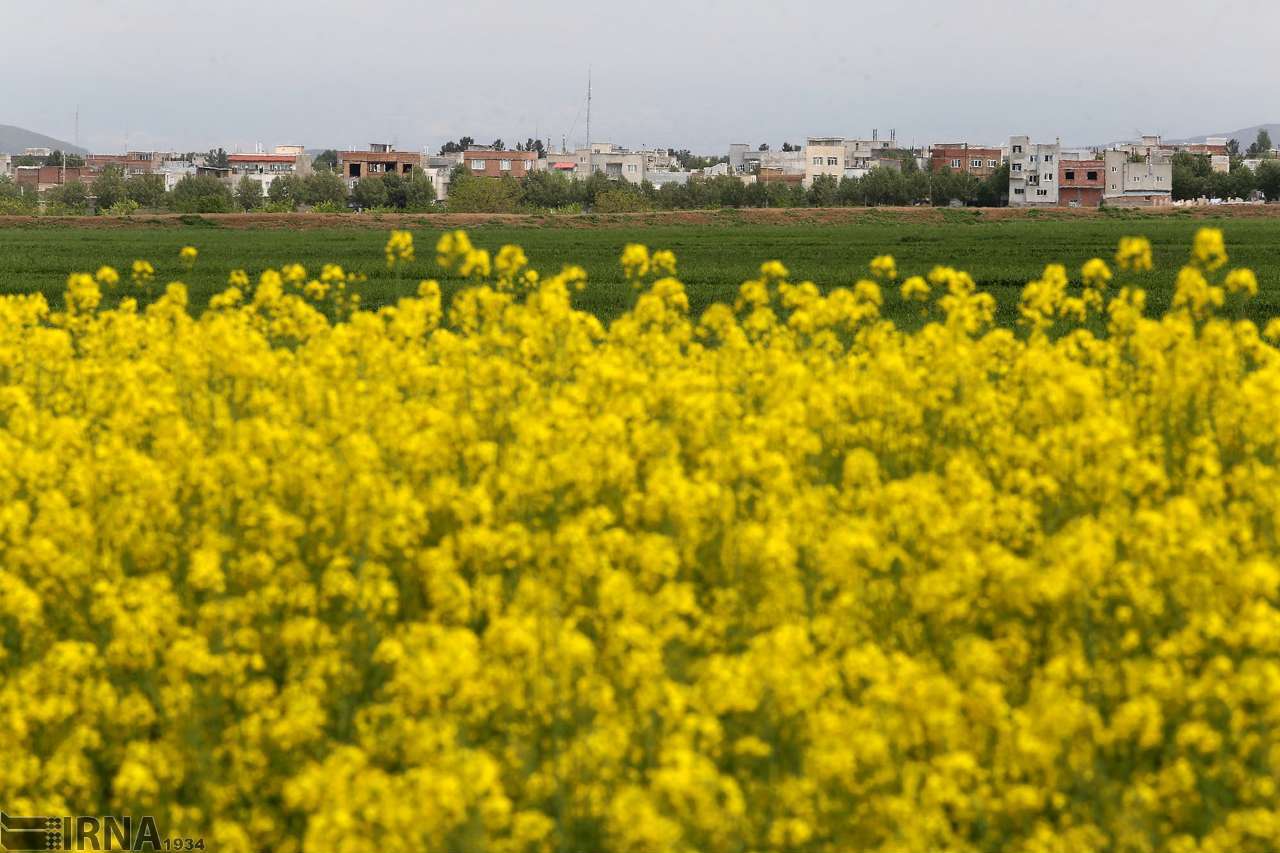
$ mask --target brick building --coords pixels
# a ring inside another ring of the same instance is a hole
[[[338,174],[351,189],[362,177],[392,173],[406,175],[416,169],[421,169],[423,160],[422,153],[395,151],[387,144],[375,143],[370,145],[370,151],[337,151]]]
[[[1063,206],[1080,207],[1101,207],[1105,186],[1105,165],[1102,159],[1064,159],[1059,162],[1059,204]]]
[[[953,172],[969,174],[979,178],[986,178],[995,173],[1002,163],[1003,157],[1002,150],[997,147],[977,146],[966,143],[943,143],[930,146],[929,171],[940,171],[945,168]]]
[[[463,153],[463,162],[469,174],[476,176],[491,177],[511,176],[521,178],[534,171],[537,165],[538,155],[536,151],[500,151],[485,149],[472,149]]]
[[[20,187],[40,192],[69,183],[78,181],[88,185],[97,175],[86,167],[36,166],[17,166],[15,170],[14,181]]]

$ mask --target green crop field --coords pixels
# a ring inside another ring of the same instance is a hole
[[[1250,310],[1256,319],[1280,314],[1280,217],[1101,216],[1048,218],[1020,217],[983,222],[963,211],[943,211],[931,220],[870,214],[831,224],[800,218],[785,224],[748,224],[719,217],[708,224],[646,220],[632,226],[596,226],[534,218],[517,224],[478,224],[468,229],[476,245],[493,250],[508,242],[522,245],[534,266],[545,272],[573,262],[587,269],[591,285],[575,298],[578,305],[608,320],[627,308],[633,298],[616,260],[628,241],[675,250],[694,313],[717,301],[732,301],[740,284],[766,259],[780,259],[791,269],[793,280],[811,280],[825,288],[846,285],[867,274],[867,262],[880,252],[895,255],[901,274],[926,273],[934,265],[947,264],[969,271],[998,301],[1002,322],[1013,319],[1021,286],[1052,262],[1064,263],[1074,279],[1082,263],[1095,255],[1110,260],[1122,235],[1150,237],[1155,251],[1155,270],[1123,279],[1147,289],[1149,310],[1158,312],[1167,305],[1175,275],[1199,226],[1214,225],[1224,229],[1233,266],[1250,266],[1257,274],[1261,291]],[[60,306],[67,273],[112,265],[125,274],[134,259],[148,259],[157,267],[159,281],[183,280],[188,286],[194,310],[225,285],[229,270],[242,268],[253,274],[294,261],[317,273],[322,263],[333,262],[369,276],[361,291],[365,307],[377,307],[414,292],[420,278],[439,278],[448,295],[461,283],[441,276],[434,260],[434,245],[444,227],[430,217],[417,217],[413,223],[355,227],[344,222],[324,227],[232,227],[206,219],[98,226],[80,223],[0,225],[0,293],[43,292],[53,306]],[[391,227],[409,227],[417,244],[418,261],[398,277],[386,271],[382,248]],[[195,270],[185,272],[178,262],[178,249],[188,244],[201,251]],[[908,317],[896,292],[886,292],[885,314],[901,321]]]

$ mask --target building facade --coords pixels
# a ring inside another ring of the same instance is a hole
[[[1103,201],[1107,206],[1132,207],[1150,207],[1171,205],[1172,201],[1172,161],[1168,156],[1158,153],[1146,156],[1130,154],[1122,150],[1109,150],[1104,153],[1105,185]]]
[[[819,176],[829,176],[838,180],[845,176],[845,139],[841,137],[812,137],[807,140],[804,149],[805,168],[803,185],[807,190]]]
[[[1058,187],[1060,205],[1072,207],[1099,207],[1102,203],[1105,186],[1105,162],[1100,159],[1064,159],[1060,159]]]
[[[536,151],[499,151],[487,149],[474,149],[463,152],[463,164],[471,175],[482,177],[502,177],[507,176],[522,178],[536,169],[538,156]]]
[[[368,151],[337,151],[337,173],[351,189],[362,177],[392,173],[406,175],[415,169],[422,168],[423,158],[422,153],[391,150],[392,146],[382,143],[372,143]]]
[[[1000,148],[962,143],[938,143],[929,148],[929,171],[938,171],[948,169],[953,172],[975,175],[979,178],[987,178],[994,174],[1002,164],[1004,155]]]
[[[1045,206],[1057,206],[1059,202],[1058,184],[1057,180],[1061,146],[1058,142],[1051,144],[1035,144],[1026,136],[1012,136],[1009,143],[1009,206],[1014,207]]]

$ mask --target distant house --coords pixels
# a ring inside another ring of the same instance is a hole
[[[304,154],[293,154],[238,153],[229,155],[227,159],[230,172],[227,177],[234,182],[246,176],[261,184],[265,194],[275,180],[283,175],[306,175],[311,173],[311,158]]]
[[[372,143],[368,151],[337,151],[338,173],[351,189],[361,178],[372,175],[381,175],[391,173],[406,175],[414,170],[422,168],[423,157],[421,153],[392,150],[392,146],[384,143]]]
[[[1052,144],[1032,143],[1028,136],[1012,136],[1009,142],[1009,206],[1014,207],[1042,207],[1059,205],[1058,174],[1061,146],[1058,142]]]
[[[1103,199],[1105,180],[1105,162],[1101,159],[1062,159],[1059,163],[1059,177],[1058,188],[1060,205],[1074,207],[1099,207]]]
[[[519,151],[483,149],[471,149],[463,152],[463,163],[469,174],[480,177],[500,177],[509,176],[522,178],[535,170],[538,158],[537,151]]]
[[[994,174],[1003,162],[1003,151],[998,147],[962,143],[938,143],[929,148],[929,167],[931,171],[941,171],[946,168],[952,172],[974,175],[979,178],[985,178]]]
[[[1137,154],[1132,155],[1122,150],[1107,150],[1104,155],[1105,180],[1104,203],[1109,206],[1132,207],[1166,206],[1172,203],[1172,159],[1158,152],[1144,156]]]

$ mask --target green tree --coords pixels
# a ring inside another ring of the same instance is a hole
[[[611,189],[597,195],[594,208],[599,213],[640,212],[650,210],[651,206],[640,192],[619,187]]]
[[[272,205],[278,207],[288,205],[292,210],[304,201],[305,191],[304,179],[296,175],[286,173],[275,178],[268,187],[267,195]]]
[[[221,148],[216,149],[211,149],[205,156],[206,165],[211,167],[222,168],[226,168],[230,165],[227,152]]]
[[[1171,192],[1174,200],[1190,200],[1210,195],[1209,177],[1212,171],[1208,156],[1177,152],[1172,159],[1172,183]]]
[[[471,149],[474,145],[474,138],[469,136],[463,136],[457,141],[450,141],[445,143],[440,150],[439,154],[458,153]]]
[[[235,200],[238,207],[246,211],[257,209],[263,205],[263,195],[262,184],[246,174],[238,182],[235,192]]]
[[[436,190],[433,179],[424,171],[416,169],[409,174],[404,182],[404,208],[410,211],[421,212],[433,209],[436,203]]]
[[[526,177],[522,184],[522,206],[538,209],[555,209],[565,207],[573,203],[575,190],[572,181],[562,173],[554,171],[536,171]]]
[[[88,188],[80,180],[74,180],[49,190],[46,197],[49,203],[55,207],[56,211],[79,215],[86,213],[88,204],[89,192]]]
[[[97,199],[98,209],[105,209],[127,198],[128,192],[124,171],[120,166],[112,164],[105,167],[101,173],[92,183],[92,193]]]
[[[1272,159],[1260,163],[1255,176],[1258,189],[1264,193],[1268,201],[1275,202],[1280,201],[1280,161]]]
[[[496,151],[501,151],[505,150],[505,143],[501,138],[497,138],[492,144],[492,149]]]
[[[170,204],[175,210],[185,213],[208,213],[231,212],[233,205],[232,191],[223,182],[211,176],[186,175],[178,182],[170,195]]]
[[[161,175],[149,174],[130,176],[125,182],[127,198],[137,203],[140,207],[153,209],[160,208],[165,202],[165,181]]]
[[[333,149],[326,149],[319,154],[313,159],[312,164],[313,169],[318,170],[325,170],[336,171],[337,167],[337,152]]]
[[[458,175],[455,171],[455,176],[451,182],[447,207],[450,212],[513,212],[517,209],[521,199],[521,187],[517,180],[509,176],[495,179],[465,175]]]
[[[830,207],[836,205],[838,198],[838,180],[832,175],[818,175],[813,181],[808,190],[808,205],[815,207]]]
[[[342,179],[335,173],[331,171],[317,171],[306,177],[304,183],[305,188],[303,198],[306,204],[315,206],[327,203],[341,207],[345,207],[347,200],[347,188]]]
[[[6,175],[0,175],[0,214],[27,214],[33,212],[37,207],[37,201],[34,194],[25,191]]]
[[[55,148],[51,153],[44,158],[43,165],[50,166],[64,166],[70,168],[83,167],[85,162],[84,158],[78,155],[65,153]]]
[[[1007,163],[1002,165],[990,176],[982,181],[978,191],[977,204],[984,207],[995,207],[1007,205],[1009,188],[1009,167]]]
[[[1268,155],[1272,148],[1272,142],[1268,131],[1264,128],[1258,131],[1255,142],[1251,143],[1248,149],[1248,155],[1258,157]]]
[[[361,209],[384,207],[388,204],[387,186],[384,180],[384,176],[375,174],[361,178],[355,185],[351,198],[355,205]]]

